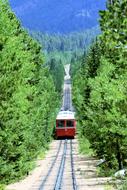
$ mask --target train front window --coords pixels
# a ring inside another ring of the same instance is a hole
[[[66,123],[66,127],[74,127],[74,121],[70,120],[67,120]]]
[[[63,129],[64,125],[64,120],[58,120],[58,127],[62,127]]]

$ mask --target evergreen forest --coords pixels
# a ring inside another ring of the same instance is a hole
[[[53,76],[50,72],[49,68],[44,64],[44,55],[42,54],[41,47],[37,42],[30,37],[26,31],[22,29],[20,23],[17,19],[6,1],[0,1],[0,90],[0,159],[0,183],[9,183],[13,181],[18,179],[24,175],[26,175],[33,166],[33,162],[41,152],[43,152],[48,148],[48,144],[52,138],[54,127],[54,122],[56,115],[57,110],[59,106],[60,98],[59,94],[56,89]]]
[[[62,93],[64,77],[65,73],[64,69],[64,65],[70,63],[71,67],[73,102],[75,107],[78,126],[78,139],[82,144],[89,143],[89,147],[98,159],[103,159],[103,163],[100,167],[100,175],[107,176],[111,176],[117,171],[127,167],[127,0],[107,0],[106,6],[106,10],[100,10],[100,26],[91,28],[81,32],[72,32],[69,34],[54,34],[44,33],[40,31],[31,31],[23,29],[20,22],[12,11],[7,0],[1,0],[0,3],[0,190],[4,184],[8,184],[16,181],[27,175],[35,167],[34,163],[40,155],[44,155],[49,146],[49,144],[54,137],[54,130],[56,115],[58,113],[62,99]]]
[[[72,66],[73,86],[73,100],[75,104],[77,111],[77,118],[80,124],[79,131],[80,140],[81,139],[87,138],[90,143],[90,146],[98,157],[104,160],[104,163],[101,168],[104,174],[108,176],[112,174],[116,171],[122,169],[127,166],[126,160],[127,158],[127,0],[117,0],[113,1],[109,0],[107,2],[107,10],[103,11],[100,11],[100,25],[102,33],[94,42],[89,49],[84,55],[81,60],[75,63],[76,67]]]
[[[45,64],[49,69],[50,72],[53,77],[56,89],[59,94],[60,92],[61,94],[64,75],[64,71],[63,66],[66,64],[72,63],[73,66],[75,62],[81,58],[84,53],[85,52],[86,52],[90,45],[96,37],[100,32],[100,31],[99,27],[95,27],[89,30],[85,30],[85,32],[76,32],[68,34],[51,34],[39,32],[28,31],[31,36],[41,45],[43,54],[44,54],[45,60]]]

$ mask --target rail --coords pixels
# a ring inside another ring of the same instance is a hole
[[[70,150],[71,148],[70,152],[71,156],[70,154],[71,158],[71,168],[72,176],[73,186],[73,190],[78,190],[78,186],[77,186],[75,174],[74,167],[73,153],[72,144],[72,140],[70,140]]]
[[[43,180],[40,186],[39,190],[43,190],[44,188],[44,186],[46,182],[47,181],[49,176],[50,176],[50,172],[51,173],[55,163],[58,157],[62,143],[62,139],[59,144],[58,150],[56,154],[55,158],[52,163],[47,173],[47,174]]]
[[[70,88],[66,88],[68,89],[65,89],[64,94],[64,110],[66,111],[71,109],[71,95]]]
[[[64,145],[64,149],[61,161],[60,166],[59,168],[57,177],[55,185],[54,190],[58,190],[61,189],[62,181],[64,170],[66,156],[67,148],[67,140],[66,138]]]

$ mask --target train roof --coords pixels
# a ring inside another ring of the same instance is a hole
[[[64,119],[62,120],[67,119],[75,119],[75,115],[74,117],[75,113],[71,111],[60,111],[58,114],[56,119],[59,120]]]

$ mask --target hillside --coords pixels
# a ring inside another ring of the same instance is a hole
[[[29,32],[34,39],[37,40],[42,47],[43,53],[45,56],[45,62],[48,63],[53,59],[57,62],[64,64],[72,62],[74,65],[74,62],[80,58],[85,53],[83,52],[87,52],[90,46],[90,45],[96,37],[96,36],[100,34],[100,30],[99,27],[96,27],[92,28],[83,32],[75,32],[67,34],[68,35],[62,34],[52,34],[44,33],[40,32],[30,31]]]
[[[55,0],[51,0],[53,1],[47,0],[30,0],[26,2],[25,0],[20,0],[16,1],[14,0],[10,0],[10,3],[12,8],[16,14],[20,19],[23,25],[23,26],[35,31],[35,30],[39,30],[44,32],[55,33],[66,33],[76,31],[82,31],[85,29],[89,29],[98,25],[98,20],[99,18],[98,11],[104,9],[105,7],[105,2],[106,0],[97,1],[93,0],[86,0],[88,1],[80,0],[59,0],[61,1]]]
[[[68,51],[72,52],[74,51],[83,50],[83,51],[87,49],[91,43],[95,38],[96,36],[100,34],[100,30],[99,27],[94,27],[96,28],[91,28],[90,30],[86,30],[83,32],[76,32],[70,33],[66,35],[58,34],[52,34],[52,35],[47,33],[43,33],[38,31],[39,32],[29,31],[29,32],[35,40],[36,39],[42,46],[44,51],[45,49],[49,54],[49,52],[58,51],[63,51],[61,52]]]

